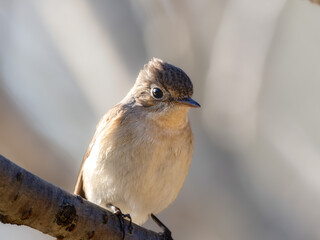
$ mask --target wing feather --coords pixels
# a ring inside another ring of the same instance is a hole
[[[83,187],[83,167],[85,162],[90,155],[92,149],[95,143],[97,138],[102,131],[102,129],[106,127],[110,123],[112,119],[116,118],[123,108],[122,107],[120,103],[112,108],[102,117],[97,126],[96,129],[95,133],[84,156],[80,169],[76,183],[74,190],[74,194],[80,195],[81,197],[86,198],[85,191]]]

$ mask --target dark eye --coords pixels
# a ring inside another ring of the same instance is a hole
[[[152,90],[152,94],[154,98],[159,99],[161,99],[163,97],[163,93],[161,89],[157,88],[153,88]]]

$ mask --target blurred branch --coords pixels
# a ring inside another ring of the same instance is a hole
[[[320,4],[320,0],[309,0],[313,3]]]
[[[118,217],[105,209],[70,193],[36,176],[13,163],[0,154],[0,222],[21,225],[25,225],[36,229],[44,233],[60,239],[69,239],[73,240],[94,238],[95,239],[123,239],[123,234],[120,228]],[[133,230],[131,234],[128,231],[129,222],[125,220],[124,226],[126,239],[145,239],[158,240],[163,239],[162,235],[133,224]]]

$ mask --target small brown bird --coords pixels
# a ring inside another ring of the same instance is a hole
[[[175,200],[187,176],[193,153],[193,136],[187,114],[190,107],[201,107],[198,103],[191,98],[193,94],[193,86],[191,81],[184,71],[157,58],[153,58],[141,70],[133,87],[122,101],[107,112],[102,118],[97,126],[95,134],[85,155],[75,188],[74,193],[79,195],[97,204],[112,210],[117,209],[130,214],[133,222],[137,224],[143,224],[151,214],[156,214],[164,209]]]

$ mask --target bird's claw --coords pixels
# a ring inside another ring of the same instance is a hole
[[[133,228],[132,223],[132,219],[130,215],[131,214],[123,214],[119,208],[114,206],[111,206],[112,212],[113,210],[113,215],[116,215],[118,217],[120,225],[120,228],[123,234],[123,240],[125,237],[125,230],[124,225],[125,227],[124,218],[125,218],[129,219],[129,223],[128,230],[129,228],[129,233],[132,234]]]
[[[171,231],[153,214],[151,214],[151,217],[154,222],[163,230],[163,233],[160,234],[163,236],[164,240],[173,240]]]

